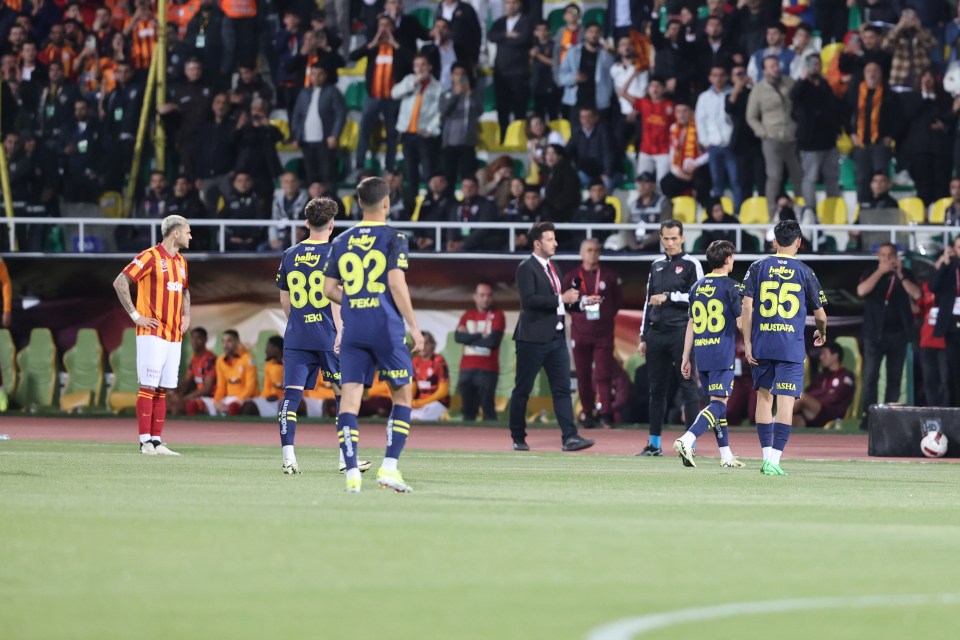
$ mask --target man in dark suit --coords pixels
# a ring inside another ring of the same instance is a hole
[[[291,137],[299,146],[303,152],[304,168],[308,184],[316,180],[328,182],[336,182],[336,153],[340,137],[346,122],[347,110],[344,98],[336,85],[336,78],[329,79],[330,71],[318,64],[310,68],[311,88],[300,92],[297,97],[290,124]]]
[[[494,66],[494,78],[495,100],[501,132],[501,143],[505,137],[508,125],[511,121],[511,115],[516,119],[524,119],[528,106],[531,77],[529,53],[533,43],[533,25],[531,20],[520,13],[520,0],[504,0],[505,15],[494,22],[488,34],[488,40],[498,46]]]
[[[476,11],[470,4],[456,0],[444,0],[438,4],[436,11],[436,19],[443,19],[449,22],[452,33],[452,40],[462,47],[463,57],[457,59],[472,69],[476,67],[480,53],[482,34],[481,26]]]
[[[626,15],[621,15],[619,11],[623,4],[617,0],[608,0],[607,5],[605,37],[612,37],[615,43],[622,37],[628,37],[631,30],[643,33],[643,24],[650,19],[653,3],[649,0],[629,0],[627,7]]]
[[[526,413],[529,396],[541,367],[545,370],[553,398],[554,410],[562,433],[562,450],[577,451],[591,447],[595,442],[579,436],[574,422],[570,386],[570,363],[564,331],[565,313],[580,310],[580,303],[592,304],[600,302],[589,297],[581,301],[578,287],[562,292],[560,275],[550,260],[556,252],[557,244],[554,224],[542,221],[533,226],[528,235],[533,247],[533,255],[522,262],[517,269],[517,282],[521,303],[520,317],[514,333],[516,343],[517,361],[515,385],[510,402],[510,427],[514,451],[530,451],[526,439]]]
[[[934,336],[945,338],[950,375],[949,380],[951,400],[951,406],[960,406],[960,236],[956,236],[935,265],[937,269],[930,281],[930,289],[935,294],[939,311],[934,331]]]

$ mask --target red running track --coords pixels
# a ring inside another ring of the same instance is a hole
[[[0,418],[0,433],[18,440],[67,440],[105,442],[137,442],[137,431],[135,419],[107,418],[102,420],[40,417],[5,417]],[[274,446],[278,444],[277,426],[272,422],[249,422],[169,420],[164,431],[164,440],[174,444],[203,445],[232,444]],[[512,449],[507,428],[450,426],[414,426],[409,445],[412,449],[503,452]],[[803,459],[842,460],[910,460],[906,458],[868,458],[867,453],[867,438],[865,434],[830,434],[808,431],[794,431],[787,450],[788,457]],[[597,441],[595,447],[575,455],[633,455],[646,444],[646,432],[639,430],[587,430],[580,433]],[[336,440],[332,424],[303,423],[297,428],[297,445],[335,448]],[[531,429],[527,440],[533,452],[560,452],[560,430],[555,429]],[[758,458],[760,454],[756,436],[744,428],[730,433],[732,449],[741,457]],[[383,442],[382,427],[375,424],[361,424],[362,442],[371,447],[381,447]],[[707,434],[697,442],[700,455],[716,457],[718,453],[714,439]],[[678,434],[664,433],[664,443],[670,443]]]

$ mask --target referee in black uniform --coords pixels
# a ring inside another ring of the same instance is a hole
[[[690,288],[704,275],[700,262],[684,251],[683,224],[676,220],[667,220],[660,225],[660,237],[665,255],[651,264],[647,287],[638,352],[646,358],[649,379],[650,399],[649,415],[650,425],[650,440],[638,456],[662,456],[661,441],[662,424],[667,406],[666,390],[671,377],[678,378],[684,406],[686,427],[690,427],[699,412],[699,401],[695,379],[685,379],[679,373],[688,318]]]

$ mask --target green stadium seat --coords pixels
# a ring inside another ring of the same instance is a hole
[[[634,352],[628,359],[624,366],[626,372],[631,381],[635,379],[636,372],[645,362],[645,358],[638,352]]]
[[[368,95],[365,81],[355,82],[349,85],[345,93],[345,101],[348,110],[357,111],[362,111],[364,103]]]
[[[258,333],[258,337],[253,357],[257,367],[258,389],[262,388],[263,382],[265,359],[266,361],[265,350],[268,342],[271,337],[279,335],[276,330],[270,329],[266,330],[262,330]]]
[[[703,253],[704,250],[703,245],[703,236],[699,234],[694,241],[693,248],[693,253],[698,254]]]
[[[582,23],[585,27],[592,24],[598,24],[601,28],[601,33],[605,26],[606,12],[605,8],[596,7],[586,11],[583,18]]]
[[[447,363],[450,377],[450,390],[451,396],[457,395],[457,388],[459,380],[460,366],[463,348],[463,346],[455,341],[455,332],[449,332],[446,337],[443,351],[440,353]]]
[[[193,351],[189,335],[189,334],[185,334],[181,345],[181,356],[178,377],[178,381],[182,381],[185,377],[191,360],[193,355]]]
[[[303,163],[302,158],[296,157],[288,160],[284,165],[284,172],[291,172],[298,176],[301,180],[301,181],[305,179],[305,174],[303,168]]]
[[[425,29],[429,30],[433,28],[435,18],[434,9],[427,7],[417,7],[410,10],[408,13],[417,19]]]
[[[564,8],[552,10],[548,15],[547,20],[551,34],[554,35],[564,26]]]
[[[494,86],[491,81],[484,90],[483,101],[483,111],[484,113],[496,111],[496,103]]]
[[[62,391],[60,399],[60,409],[67,412],[80,411],[88,407],[99,405],[103,388],[103,351],[96,329],[85,328],[78,331],[76,344],[64,354],[63,361],[67,376],[67,382]]]
[[[106,404],[108,409],[118,413],[123,410],[135,408],[139,385],[136,363],[136,334],[134,328],[128,328],[124,330],[120,346],[109,354],[109,364],[114,377],[112,383],[107,392]]]
[[[507,410],[511,394],[515,384],[516,366],[516,350],[513,344],[513,332],[505,332],[501,344],[499,355],[499,375],[495,395],[495,407],[499,415]]]
[[[17,384],[17,368],[16,357],[17,353],[15,345],[13,341],[11,332],[7,329],[0,329],[0,375],[2,375],[2,383],[8,395],[13,397]]]
[[[54,408],[57,388],[56,348],[51,331],[45,328],[35,328],[31,331],[28,345],[16,355],[19,377],[14,399],[21,408],[37,407],[42,408]]]

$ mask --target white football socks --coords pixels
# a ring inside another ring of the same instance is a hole
[[[289,460],[296,463],[296,457],[294,451],[294,445],[282,445],[282,460]]]
[[[696,436],[690,431],[686,431],[679,439],[684,442],[687,446],[693,446],[696,440]]]
[[[722,460],[733,460],[734,456],[729,446],[719,447],[720,454]]]
[[[395,458],[385,457],[381,466],[382,469],[389,472],[394,472],[397,470],[398,460]]]
[[[772,464],[779,465],[781,459],[782,451],[772,448],[770,454],[768,461]]]

